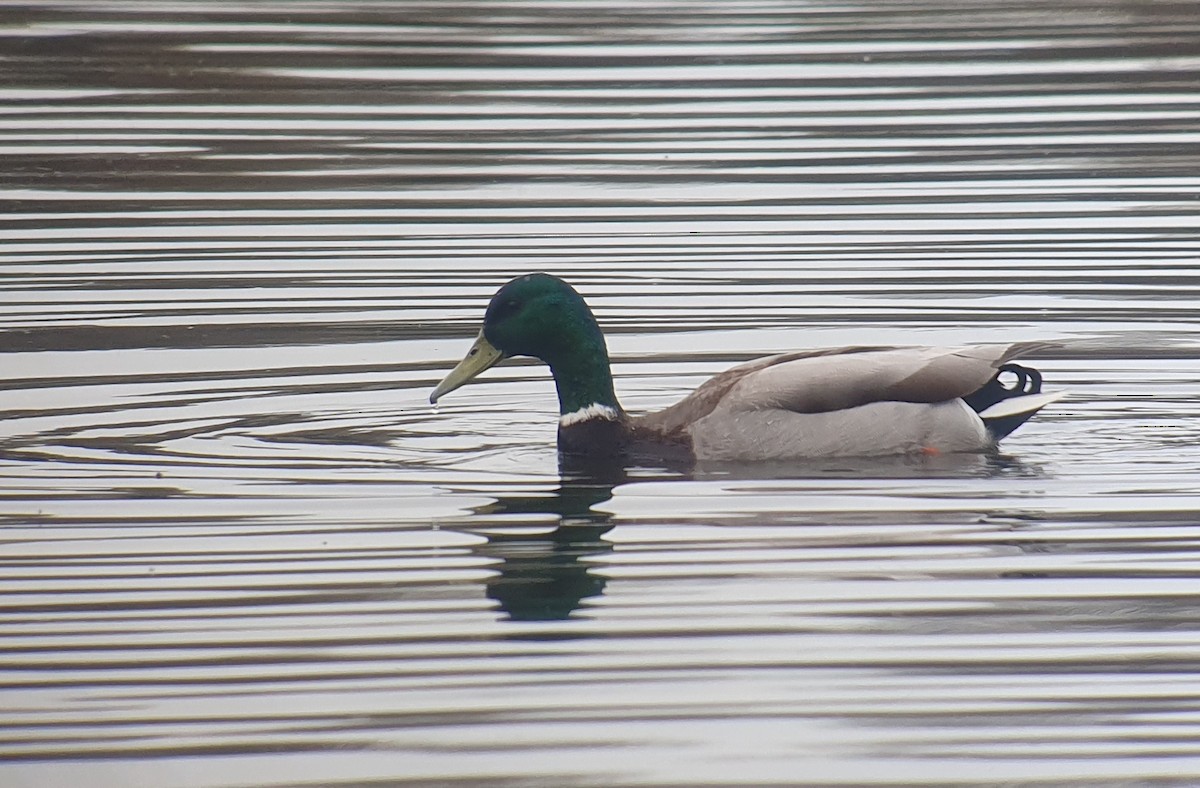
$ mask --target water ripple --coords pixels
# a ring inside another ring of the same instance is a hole
[[[1195,197],[1197,10],[1185,3],[1059,2],[1051,14],[1026,6],[921,2],[853,8],[793,3],[421,3],[134,4],[113,1],[0,8],[7,78],[0,115],[0,302],[0,457],[2,780],[6,785],[720,785],[817,784],[1194,784],[1200,776],[1197,698],[1200,454]],[[561,476],[554,448],[554,390],[544,367],[508,362],[433,410],[427,393],[470,343],[489,295],[512,275],[536,268],[565,275],[587,295],[608,334],[619,394],[632,411],[663,407],[726,366],[766,353],[820,345],[1057,339],[1063,346],[1036,359],[1049,385],[1072,393],[1013,436],[1000,456],[664,471],[647,467],[596,480]]]

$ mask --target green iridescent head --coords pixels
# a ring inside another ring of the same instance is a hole
[[[481,332],[467,355],[434,390],[430,398],[432,402],[469,381],[504,358],[511,356],[532,356],[548,364],[555,377],[562,413],[570,413],[595,403],[618,408],[613,391],[607,351],[603,335],[588,305],[570,285],[551,274],[533,273],[511,280],[493,296],[487,308]]]

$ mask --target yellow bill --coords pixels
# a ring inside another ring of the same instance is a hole
[[[496,348],[486,339],[481,331],[474,343],[466,355],[456,366],[435,388],[430,396],[430,402],[435,403],[442,396],[460,387],[494,365],[505,357],[504,353]]]

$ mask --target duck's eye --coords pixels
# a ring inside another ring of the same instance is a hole
[[[506,299],[499,304],[496,310],[496,318],[505,318],[510,316],[520,309],[520,303],[515,299]]]

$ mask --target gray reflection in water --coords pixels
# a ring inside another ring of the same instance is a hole
[[[839,458],[827,460],[759,463],[747,464],[699,463],[690,474],[692,478],[704,480],[735,479],[839,479],[868,481],[874,479],[903,479],[926,480],[968,478],[984,479],[1008,476],[1037,477],[1047,472],[1043,464],[997,451],[926,455],[903,455],[892,457]]]
[[[615,488],[631,482],[650,484],[686,481],[785,480],[853,480],[867,485],[882,480],[996,479],[1007,477],[1037,478],[1045,472],[1039,465],[996,452],[987,453],[873,458],[843,458],[835,461],[764,463],[752,466],[712,464],[683,473],[659,469],[599,464],[573,457],[560,457],[560,484],[550,492],[497,496],[492,503],[472,507],[469,520],[477,519],[486,525],[476,528],[469,521],[454,528],[487,536],[487,543],[472,547],[471,552],[500,562],[491,568],[499,574],[486,582],[486,593],[512,621],[550,621],[570,618],[589,598],[602,595],[608,582],[585,558],[611,552],[614,544],[602,538],[615,526],[612,513],[596,507],[612,499]],[[994,521],[1024,521],[1023,513],[999,510],[983,515]],[[761,514],[755,519],[759,525],[772,524],[772,516]],[[851,519],[862,521],[861,513],[853,513]],[[785,512],[778,521],[786,524],[788,517]]]

